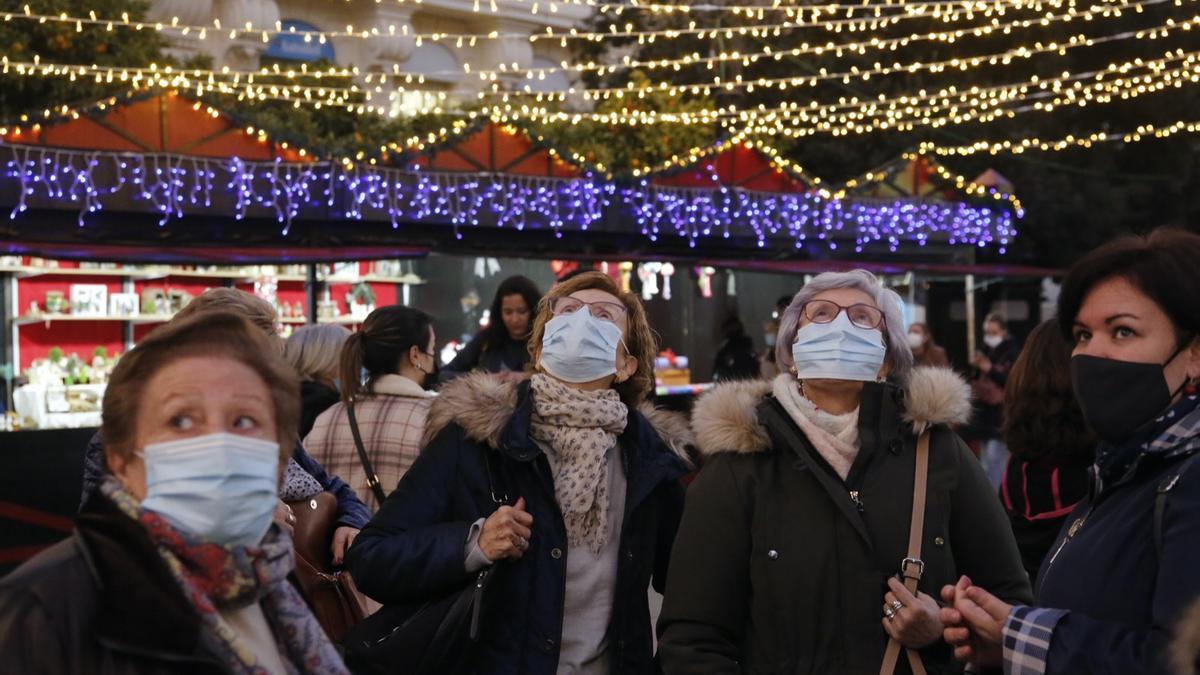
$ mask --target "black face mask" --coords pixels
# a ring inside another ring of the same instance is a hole
[[[1076,398],[1088,424],[1099,437],[1113,446],[1129,438],[1141,427],[1153,420],[1170,406],[1175,394],[1186,385],[1186,380],[1176,392],[1171,392],[1163,370],[1184,350],[1180,348],[1163,364],[1130,362],[1086,355],[1072,356],[1070,368],[1072,383]]]
[[[424,375],[422,385],[423,389],[430,391],[434,391],[438,384],[440,365],[436,353],[424,352],[431,357],[432,367],[428,372],[422,371]]]

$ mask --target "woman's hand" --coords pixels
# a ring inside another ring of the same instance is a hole
[[[927,594],[918,592],[915,598],[898,578],[893,577],[888,580],[889,591],[884,596],[885,608],[894,610],[894,614],[891,618],[884,616],[883,626],[888,635],[909,649],[919,649],[934,643],[942,637],[943,624],[939,617],[939,607],[934,599]],[[896,607],[897,602],[902,606]]]
[[[944,638],[953,647],[956,659],[984,667],[1000,667],[1003,661],[1002,638],[1004,625],[1013,608],[983,589],[972,585],[969,578],[963,576],[955,586],[945,586],[942,591],[943,600],[953,605],[941,610],[941,619],[945,625]]]
[[[361,530],[347,526],[340,526],[335,529],[331,548],[332,550],[332,564],[336,566],[343,563],[345,554],[351,546],[359,531]]]
[[[529,546],[529,540],[532,534],[533,516],[525,510],[525,501],[522,496],[513,507],[502,506],[484,522],[478,543],[485,556],[492,561],[504,559],[520,559]]]
[[[296,519],[291,509],[286,503],[281,500],[276,507],[273,518],[274,522],[287,531],[290,536],[294,536],[294,526]]]

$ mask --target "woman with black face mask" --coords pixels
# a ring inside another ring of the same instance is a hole
[[[430,315],[414,308],[396,305],[379,308],[368,316],[360,331],[350,336],[342,348],[340,377],[342,400],[318,417],[304,444],[309,453],[328,467],[335,467],[368,506],[376,510],[379,504],[371,482],[373,473],[385,495],[392,490],[417,457],[433,397],[429,389],[437,382],[437,363],[434,332]],[[350,405],[371,472],[367,471],[360,456],[349,410]]]
[[[1059,304],[1059,328],[1074,344],[1070,365],[1073,388],[1086,420],[1099,439],[1089,496],[1074,510],[1041,567],[1035,607],[1010,606],[966,578],[943,589],[945,637],[956,649],[956,655],[981,665],[1004,666],[1004,673],[1136,674],[1170,672],[1166,659],[1174,622],[1200,593],[1200,473],[1193,460],[1200,448],[1200,398],[1195,393],[1200,374],[1200,305],[1194,297],[1200,286],[1200,235],[1161,229],[1147,238],[1126,237],[1097,249],[1076,264],[1064,282]]]

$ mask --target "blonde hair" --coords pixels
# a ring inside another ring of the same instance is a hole
[[[312,380],[323,379],[331,373],[337,377],[342,347],[351,333],[346,327],[334,324],[306,325],[296,330],[287,339],[284,346],[284,358],[296,371],[303,380]]]
[[[196,314],[217,311],[226,311],[239,314],[268,335],[278,336],[278,313],[275,307],[261,298],[251,293],[233,288],[213,288],[207,290],[192,300],[175,315],[176,320],[188,318]]]
[[[567,296],[582,290],[599,290],[610,294],[619,299],[626,309],[627,325],[623,340],[629,355],[637,360],[637,369],[629,379],[612,385],[627,405],[634,407],[644,401],[655,387],[654,362],[658,352],[657,339],[649,324],[641,301],[634,293],[622,292],[616,281],[602,272],[587,272],[571,278],[554,286],[540,301],[529,344],[532,365],[537,369],[546,323],[553,317],[550,305],[553,298]]]

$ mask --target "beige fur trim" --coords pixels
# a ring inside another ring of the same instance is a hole
[[[449,424],[458,423],[470,440],[485,443],[494,448],[499,447],[500,436],[516,408],[517,384],[505,381],[493,373],[471,373],[456,378],[443,385],[429,412],[422,446],[426,445]],[[645,417],[667,445],[682,458],[687,459],[685,448],[695,442],[686,416],[644,403],[637,409]]]
[[[516,385],[490,373],[470,373],[456,378],[443,385],[428,414],[426,429],[422,445],[426,445],[449,424],[456,423],[461,426],[469,439],[478,442],[486,442],[492,447],[498,447],[500,435],[516,407]]]
[[[703,455],[711,455],[723,452],[754,453],[769,449],[770,443],[766,430],[758,423],[756,409],[761,400],[770,392],[771,386],[770,382],[759,380],[749,380],[720,384],[701,396],[693,407],[692,426],[698,448]]]
[[[757,421],[757,407],[771,390],[771,383],[766,381],[743,381],[718,385],[698,399],[693,411],[692,424],[697,446],[702,454],[711,455],[726,452],[750,454],[770,449],[770,441],[766,431]],[[951,369],[921,367],[913,370],[907,383],[904,420],[911,423],[918,434],[930,426],[962,424],[969,419],[971,411],[970,386]],[[778,377],[792,377],[786,373]]]
[[[914,430],[919,434],[929,426],[965,424],[969,420],[971,412],[971,390],[966,381],[950,368],[918,367],[911,372],[906,387],[904,420],[913,424]]]

